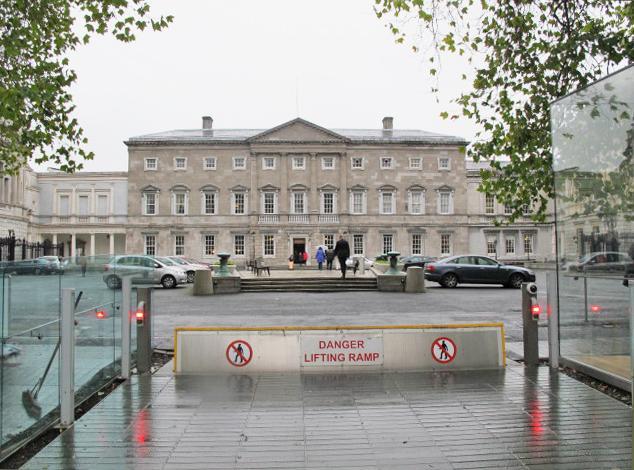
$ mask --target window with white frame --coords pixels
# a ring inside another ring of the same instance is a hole
[[[172,215],[187,215],[187,192],[181,191],[175,191],[172,195]]]
[[[263,252],[264,256],[275,256],[275,240],[274,235],[266,234],[264,235],[263,246]]]
[[[413,190],[409,192],[409,210],[410,214],[424,214],[424,203],[425,205],[424,196],[424,191],[420,190]]]
[[[234,255],[239,256],[244,256],[245,252],[245,235],[241,234],[238,234],[234,235]]]
[[[488,238],[487,241],[487,254],[490,256],[496,256],[497,254],[497,239],[495,238]]]
[[[217,214],[217,192],[208,190],[202,192],[202,205],[201,203],[202,210],[202,214],[207,215],[213,215]]]
[[[304,192],[292,192],[292,210],[294,214],[306,214],[306,203],[305,205],[306,196]]]
[[[391,157],[381,157],[380,160],[380,168],[383,169],[392,169],[393,167],[393,158]]]
[[[274,192],[263,192],[262,195],[262,212],[265,214],[277,214],[277,194]]]
[[[351,159],[351,169],[363,169],[364,167],[364,161],[363,157],[354,157],[352,158]]]
[[[409,160],[409,169],[416,170],[421,170],[422,168],[422,158],[420,157],[410,157]]]
[[[104,216],[108,214],[109,212],[109,196],[106,194],[98,194],[97,196],[97,200],[96,211],[98,216]]]
[[[246,158],[242,156],[235,156],[237,157],[233,157],[233,169],[236,170],[242,170],[246,169]]]
[[[524,252],[526,255],[530,255],[534,253],[534,235],[532,234],[524,234],[523,240],[524,244],[523,249],[524,247]]]
[[[485,214],[489,214],[490,215],[495,213],[495,197],[491,194],[485,194]]]
[[[58,196],[58,215],[61,216],[66,216],[70,215],[70,196],[65,194],[63,194]]]
[[[449,214],[453,213],[453,208],[452,191],[438,191],[438,214]]]
[[[89,195],[84,195],[80,194],[79,196],[78,194],[78,215],[81,216],[85,216],[89,215],[90,211],[89,202]]]
[[[205,157],[203,161],[203,166],[204,170],[216,170],[217,166],[217,162],[216,157]]]
[[[522,212],[524,216],[530,216],[531,214],[531,208],[530,204],[524,204],[522,208]]]
[[[392,251],[393,251],[393,234],[383,234],[382,239],[383,244],[382,242],[383,253],[386,254]]]
[[[439,170],[450,170],[450,161],[449,157],[439,157],[438,162],[438,166]]]
[[[506,254],[515,254],[515,238],[513,237],[506,237],[505,242],[505,250]]]
[[[326,245],[328,249],[334,249],[334,244],[335,246],[334,239],[334,234],[325,234],[324,237],[324,245]]]
[[[293,156],[292,161],[292,169],[295,170],[304,170],[306,166],[306,160],[304,156]]]
[[[262,160],[262,168],[266,170],[274,170],[276,166],[276,158],[272,156],[264,156]]]
[[[513,208],[511,204],[507,203],[505,203],[504,208],[504,214],[507,215],[511,215],[513,212]]]
[[[183,235],[175,235],[174,240],[174,254],[177,256],[183,256],[185,253],[185,236]]]
[[[441,241],[440,251],[441,255],[447,255],[451,254],[451,234],[441,234],[441,238],[440,243]]]
[[[157,252],[156,247],[156,236],[147,234],[144,237],[144,251],[145,255],[149,255],[152,256],[156,255]]]
[[[158,212],[158,193],[153,191],[148,191],[143,193],[143,215],[156,215]]]
[[[336,213],[336,196],[334,192],[321,192],[321,206],[322,214],[332,214]]]
[[[148,157],[144,159],[144,167],[145,171],[156,171],[158,167],[158,162],[157,158],[153,157]]]
[[[325,170],[334,170],[335,168],[335,160],[334,156],[323,156],[321,157],[322,169]]]
[[[211,234],[205,234],[203,240],[204,245],[203,248],[203,252],[205,256],[211,256],[215,254],[215,235]]]
[[[353,234],[353,255],[363,255],[364,253],[364,235],[362,234]]]
[[[411,254],[421,255],[423,252],[423,237],[421,233],[413,233],[411,237]]]
[[[232,213],[235,215],[241,215],[246,214],[246,194],[243,192],[232,192]]]
[[[187,159],[184,157],[176,157],[174,160],[174,168],[177,170],[185,170],[187,167]]]
[[[394,202],[395,196],[392,191],[382,191],[380,194],[380,214],[394,214],[395,210],[395,206]]]
[[[352,191],[351,194],[351,204],[350,204],[353,214],[362,214],[366,213],[366,191]]]

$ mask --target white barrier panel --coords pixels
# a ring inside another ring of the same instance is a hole
[[[319,327],[205,328],[175,328],[174,369],[176,373],[229,373],[341,371],[368,370],[456,370],[501,368],[505,366],[504,328],[502,323],[483,323],[483,324]]]

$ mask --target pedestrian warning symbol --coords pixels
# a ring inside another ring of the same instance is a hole
[[[451,362],[456,358],[457,348],[453,340],[446,337],[439,337],[432,342],[431,351],[433,359],[438,362],[442,364],[447,364]]]
[[[238,367],[242,367],[247,365],[251,360],[253,355],[253,351],[250,345],[246,341],[242,340],[237,340],[230,343],[226,351],[226,355],[227,359],[231,365]]]

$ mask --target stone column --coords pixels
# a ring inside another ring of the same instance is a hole
[[[317,187],[318,185],[318,159],[315,153],[311,153],[309,162],[310,168],[310,190],[308,195],[309,201],[310,212],[314,214],[320,214],[320,203],[319,199],[320,195]]]
[[[340,156],[339,163],[341,166],[339,169],[340,177],[339,192],[337,198],[338,198],[337,205],[337,211],[340,216],[348,213],[348,197],[347,184],[348,172],[349,164],[347,160],[347,153],[343,152]]]
[[[95,255],[95,233],[90,233],[90,251],[89,253],[91,257],[94,257]]]
[[[115,238],[114,240],[115,234],[113,233],[109,233],[109,253],[111,256],[115,254],[114,252],[115,250]]]
[[[288,154],[282,153],[280,156],[280,192],[278,204],[278,212],[281,214],[290,213],[290,206],[288,186]],[[286,220],[282,220],[282,224],[288,221]]]
[[[53,233],[52,236],[52,244],[57,245],[58,243],[58,235],[55,233]]]
[[[70,255],[73,260],[76,256],[76,234],[72,232],[71,237]]]

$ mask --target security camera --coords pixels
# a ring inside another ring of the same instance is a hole
[[[534,283],[528,283],[526,287],[528,293],[533,295],[537,294],[538,289],[536,284]]]

